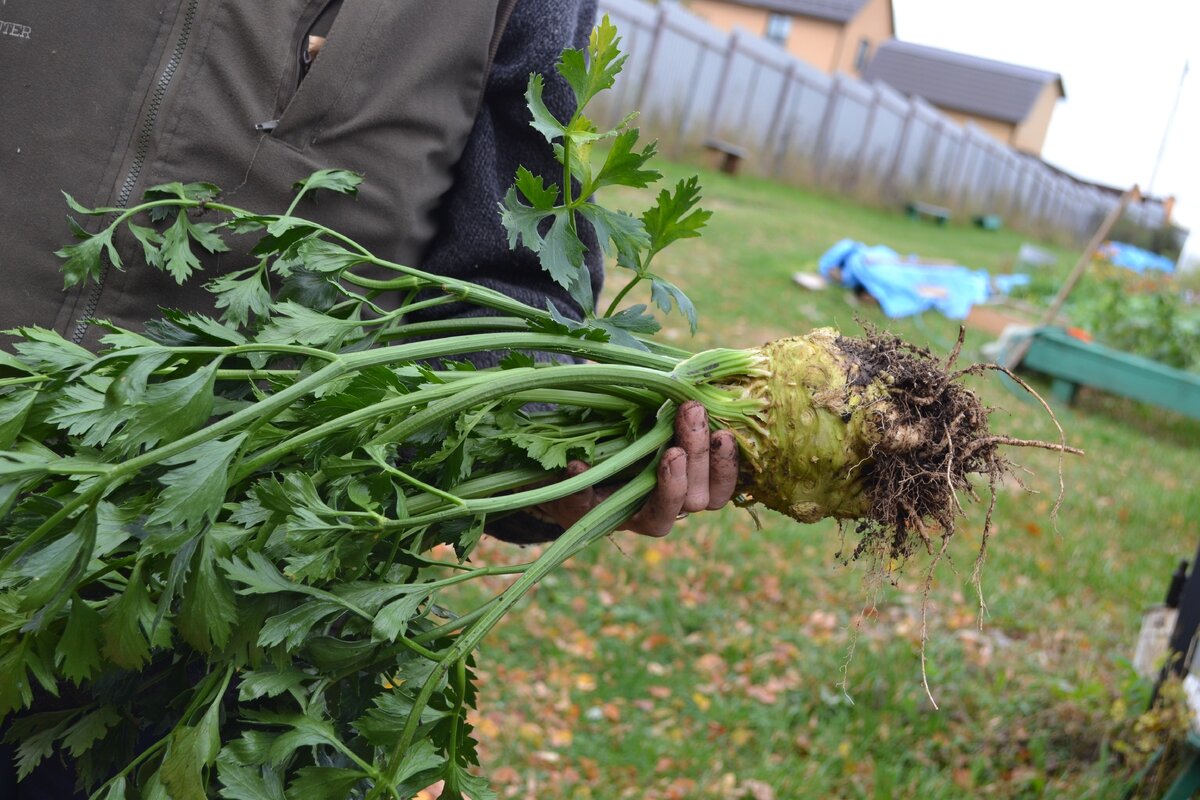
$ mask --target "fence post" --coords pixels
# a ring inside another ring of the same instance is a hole
[[[832,135],[832,126],[838,105],[841,99],[841,76],[836,74],[830,84],[828,99],[819,128],[816,142],[814,148],[814,179],[819,186],[822,182],[825,166],[825,161],[830,145],[829,141]]]
[[[1002,148],[997,148],[997,156],[1000,160],[1001,166],[997,173],[996,179],[993,183],[988,202],[991,212],[1003,215],[998,208],[1002,205],[1007,205],[1001,186],[1008,191],[1012,189],[1013,161],[1012,154]]]
[[[1029,175],[1029,169],[1025,159],[1018,157],[1017,164],[1017,178],[1014,187],[1013,193],[1010,199],[1007,215],[1011,218],[1017,218],[1018,210],[1022,205],[1026,188],[1027,179]]]
[[[638,91],[634,108],[641,110],[646,109],[646,99],[648,95],[649,86],[654,70],[654,65],[665,28],[665,20],[667,9],[666,5],[661,5],[658,10],[652,30],[651,39],[647,56],[646,65]]]
[[[926,143],[920,164],[917,186],[919,194],[928,194],[932,187],[933,173],[934,166],[933,161],[943,136],[945,127],[941,119],[936,119],[931,129],[931,133]]]
[[[612,109],[638,108],[630,103],[629,95],[636,93],[637,85],[631,69],[628,80],[618,82],[618,86],[613,89],[614,99],[609,107],[609,116],[611,120],[613,114]],[[622,45],[624,52],[631,54],[642,52],[641,41],[643,37],[643,31],[648,29],[652,30],[652,26],[646,26],[640,25],[633,21],[628,32],[622,34]],[[598,8],[598,13],[604,13],[604,8]]]
[[[1047,231],[1047,235],[1052,235],[1053,231],[1053,226],[1051,222],[1051,212],[1056,198],[1054,190],[1054,182],[1052,177],[1047,176],[1045,183],[1045,189],[1039,215],[1039,219]]]
[[[777,154],[772,153],[772,147],[778,136],[777,132],[785,108],[790,96],[792,84],[797,69],[795,60],[791,60],[782,78],[783,83],[769,122],[765,138],[762,145],[764,154],[772,156],[772,162],[777,158]]]
[[[1029,224],[1034,231],[1039,232],[1041,209],[1043,203],[1045,192],[1045,183],[1043,177],[1040,173],[1035,172],[1033,189],[1027,209],[1027,213],[1029,220]]]
[[[1060,196],[1061,201],[1059,210],[1056,216],[1056,226],[1060,234],[1069,234],[1069,220],[1075,194],[1075,187],[1074,182],[1068,179]]]
[[[1064,203],[1062,183],[1062,179],[1056,176],[1055,180],[1051,183],[1051,203],[1047,213],[1047,218],[1051,228],[1052,233],[1057,233],[1059,217]]]
[[[686,136],[685,132],[697,92],[697,84],[694,80],[688,88],[680,114],[676,135],[677,139],[674,152],[677,156],[681,153]],[[701,71],[709,50],[706,44],[699,42],[697,56],[691,71],[691,75],[699,75]]]
[[[964,126],[959,141],[959,149],[946,176],[947,192],[945,199],[946,204],[952,212],[956,211],[961,199],[963,178],[967,153],[971,143],[969,133]]]
[[[857,188],[869,150],[870,140],[881,100],[880,93],[877,87],[871,84],[872,96],[858,150],[858,155],[847,179],[844,184],[844,191],[848,193]]]
[[[997,171],[994,165],[998,157],[989,144],[983,148],[983,162],[981,184],[981,194],[984,198],[981,213],[990,214],[994,212],[993,204],[997,180],[996,176]]]
[[[1071,191],[1065,187],[1059,194],[1059,207],[1055,217],[1055,226],[1059,234],[1064,233],[1066,228],[1066,216],[1069,211]]]
[[[894,199],[898,193],[896,189],[896,181],[902,159],[907,148],[912,126],[917,113],[917,106],[911,102],[905,116],[896,150],[888,170],[881,184],[881,191]]]
[[[736,54],[740,31],[736,28],[729,37],[722,64],[720,78],[709,117],[706,135],[714,138],[717,134],[716,129],[718,118],[724,104],[726,89],[732,71],[731,67],[733,59]]]
[[[738,125],[739,132],[745,128],[757,89],[758,80],[763,67],[763,62],[759,61],[756,57],[750,56],[754,63],[744,98],[742,111]]]
[[[795,129],[797,114],[792,112],[784,123],[783,130],[779,136],[779,140],[774,157],[773,170],[776,175],[780,175],[784,160],[790,149],[793,133]],[[799,84],[799,90],[796,96],[795,105],[799,107],[800,99],[807,84],[803,77],[799,75],[797,70],[793,69],[792,75],[789,79],[789,100],[790,98],[790,87],[793,81]]]
[[[946,191],[949,184],[948,176],[956,167],[958,159],[961,155],[962,144],[960,140],[951,136],[949,132],[954,130],[948,126],[942,128],[943,139],[946,143],[946,147],[953,147],[954,149],[945,154],[939,162],[932,165],[933,169],[931,173],[932,184],[931,186],[932,198],[943,204],[947,202]]]

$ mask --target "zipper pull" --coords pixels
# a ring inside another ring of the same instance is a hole
[[[254,127],[256,131],[267,133],[274,131],[277,127],[279,120],[277,119],[256,123]]]

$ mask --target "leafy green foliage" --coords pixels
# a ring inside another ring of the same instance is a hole
[[[352,196],[357,194],[357,190],[363,179],[361,174],[344,170],[330,169],[323,169],[315,172],[293,185],[297,200],[309,192],[317,190],[327,190]]]
[[[103,257],[107,255],[109,262],[119,269],[123,265],[112,240],[112,231],[107,229],[99,234],[90,236],[72,218],[70,222],[76,237],[82,240],[77,244],[65,246],[54,254],[65,260],[62,266],[64,278],[64,289],[85,283],[89,280],[99,280],[104,268]]]
[[[212,281],[207,288],[215,295],[215,307],[226,309],[223,315],[223,319],[236,326],[246,325],[252,318],[264,316],[270,311],[271,295],[265,279],[265,261],[256,266],[243,270],[228,273]]]
[[[227,205],[214,184],[174,182],[153,187],[130,209],[87,208],[68,197],[73,214],[107,223],[94,233],[71,221],[77,242],[58,251],[68,286],[98,279],[107,267],[122,269],[118,248],[181,283],[203,279],[220,317],[166,309],[139,334],[109,324],[96,354],[43,329],[22,329],[11,352],[0,352],[0,675],[0,721],[34,703],[35,692],[60,697],[61,712],[23,714],[12,726],[22,775],[56,752],[70,757],[93,796],[194,799],[407,798],[440,779],[446,798],[495,798],[479,767],[467,713],[476,703],[471,657],[477,643],[521,593],[578,547],[609,532],[642,498],[618,496],[602,523],[572,531],[570,541],[527,565],[495,570],[469,560],[489,525],[564,493],[551,479],[573,457],[597,465],[586,480],[626,476],[666,440],[671,404],[682,390],[645,387],[651,366],[669,374],[680,359],[647,352],[645,340],[659,325],[643,303],[597,315],[579,225],[592,224],[606,253],[650,283],[656,306],[695,315],[682,291],[648,271],[654,253],[703,226],[695,184],[683,185],[640,218],[602,208],[590,196],[602,186],[648,186],[659,178],[628,122],[600,132],[582,109],[613,82],[623,62],[614,28],[605,20],[593,35],[586,54],[568,50],[557,67],[580,103],[570,120],[556,120],[542,101],[543,79],[534,75],[527,93],[533,121],[564,164],[563,184],[521,168],[501,210],[511,244],[528,246],[583,310],[581,321],[555,307],[533,308],[491,290],[385,261],[300,214],[313,192],[357,193],[361,175],[324,169],[296,183],[294,200],[282,214],[267,214]],[[452,301],[507,315],[495,333],[432,338],[405,315]],[[459,584],[500,574],[521,575],[514,587],[484,605],[460,607]],[[580,379],[547,363],[546,352],[597,362]],[[202,267],[237,241],[225,273],[205,276]],[[463,353],[497,351],[499,367],[480,370]],[[610,139],[605,158],[593,164],[591,146]],[[625,449],[649,431],[655,438],[631,456]]]
[[[1169,366],[1200,372],[1200,310],[1188,306],[1179,295],[1168,286],[1145,292],[1130,291],[1126,281],[1114,278],[1102,282],[1090,292],[1073,303],[1070,310],[1073,320],[1093,334],[1097,339],[1116,349],[1141,355]]]
[[[677,307],[685,315],[694,334],[697,323],[695,308],[683,291],[649,270],[654,256],[673,241],[697,236],[711,214],[697,208],[700,187],[695,179],[679,183],[673,193],[663,189],[654,205],[638,218],[624,212],[608,210],[588,200],[597,189],[608,186],[644,188],[661,178],[659,171],[645,167],[657,151],[653,143],[637,151],[638,131],[625,120],[615,129],[600,132],[584,112],[589,102],[600,92],[612,86],[624,62],[615,28],[606,18],[592,31],[587,54],[575,49],[565,50],[556,67],[575,95],[578,109],[566,123],[555,119],[543,102],[544,77],[536,74],[530,78],[525,97],[531,113],[531,126],[553,145],[556,158],[564,167],[564,186],[545,184],[542,178],[521,167],[501,206],[501,219],[508,233],[510,246],[523,245],[538,255],[541,265],[574,298],[589,326],[604,331],[623,346],[640,346],[638,337],[655,332],[661,327],[649,321],[644,307],[618,312],[616,299],[603,315],[597,315],[585,257],[587,249],[578,231],[580,218],[590,224],[604,253],[636,273],[631,282],[617,297],[621,300],[632,286],[644,280],[650,282],[654,303],[666,313]],[[590,156],[595,141],[611,139],[608,151],[598,170],[593,169]]]

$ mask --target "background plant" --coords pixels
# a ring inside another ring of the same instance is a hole
[[[1131,291],[1130,279],[1111,275],[1102,279],[1095,279],[1087,294],[1071,305],[1070,311],[1073,321],[1090,332],[1099,340],[1116,349],[1144,356],[1169,366],[1200,372],[1200,309],[1186,303],[1169,280],[1144,291]]]

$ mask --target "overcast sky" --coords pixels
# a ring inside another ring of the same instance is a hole
[[[1042,154],[1044,159],[1082,178],[1125,188],[1135,183],[1147,192],[1186,61],[1191,63],[1152,190],[1156,196],[1177,196],[1176,221],[1195,232],[1188,244],[1188,258],[1200,258],[1200,0],[893,0],[897,39],[1060,73],[1067,95],[1056,107]]]

